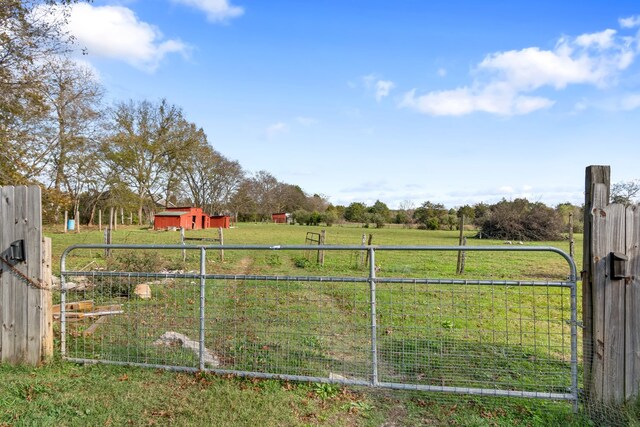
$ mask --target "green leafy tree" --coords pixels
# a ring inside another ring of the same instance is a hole
[[[471,206],[467,204],[468,205],[461,206],[457,211],[457,217],[459,218],[463,216],[464,215],[466,224],[470,224],[474,222],[475,216],[476,211],[475,211],[474,207]]]
[[[358,202],[353,202],[345,209],[344,213],[344,217],[346,221],[353,222],[366,222],[367,218],[366,217],[367,210],[366,206],[362,203]]]
[[[567,202],[556,205],[556,210],[563,224],[562,229],[568,232],[569,228],[570,218],[571,214],[573,217],[573,231],[577,233],[582,233],[584,229],[583,209],[579,206],[574,205],[568,202]]]
[[[377,218],[375,218],[373,222],[377,224],[381,221],[385,223],[391,222],[391,212],[387,205],[379,200],[375,200],[377,201],[368,209],[368,212],[380,216]]]
[[[431,230],[435,230],[447,225],[448,223],[447,217],[448,215],[448,210],[441,204],[433,203],[429,201],[426,201],[414,211],[414,219],[425,228]]]

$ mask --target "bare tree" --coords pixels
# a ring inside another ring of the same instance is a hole
[[[611,192],[611,199],[612,203],[619,203],[627,205],[634,203],[640,193],[640,180],[637,179],[624,182],[619,182],[612,185]]]
[[[161,100],[158,104],[147,101],[136,102],[132,101],[118,103],[111,111],[111,120],[107,137],[102,145],[102,151],[110,168],[118,172],[120,180],[131,188],[138,196],[138,216],[141,223],[144,208],[154,211],[157,203],[162,199],[178,193],[180,181],[176,173],[180,165],[188,160],[192,154],[192,147],[197,146],[198,140],[191,131],[193,127],[184,119],[180,108],[165,101]]]
[[[49,114],[42,124],[42,134],[46,136],[47,150],[50,162],[48,166],[51,185],[56,191],[64,190],[73,200],[74,217],[78,219],[80,194],[88,188],[87,184],[99,178],[100,174],[94,172],[99,168],[97,152],[101,129],[101,104],[103,89],[91,69],[67,58],[53,57],[43,66],[44,84],[41,90],[42,97],[48,108]]]

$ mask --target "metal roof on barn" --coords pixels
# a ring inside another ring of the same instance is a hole
[[[188,211],[164,211],[156,214],[154,215],[157,216],[164,216],[177,217],[191,213]]]

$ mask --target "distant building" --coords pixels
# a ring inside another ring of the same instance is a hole
[[[171,228],[172,227],[179,228],[181,227],[188,230],[194,230],[210,228],[210,217],[203,212],[202,208],[192,207],[171,207],[164,211],[156,214],[154,218],[154,230]]]
[[[230,228],[230,216],[228,215],[217,215],[215,216],[210,216],[210,227],[213,228],[223,228],[227,229]]]
[[[272,221],[275,223],[289,223],[291,215],[288,213],[273,213],[272,216]]]

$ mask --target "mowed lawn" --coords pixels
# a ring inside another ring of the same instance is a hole
[[[50,364],[37,368],[0,366],[0,425],[388,425],[583,425],[586,420],[572,413],[568,403],[515,399],[496,399],[343,387],[323,384],[244,379],[203,374],[174,373],[147,369],[100,365],[82,366],[60,361],[57,357]],[[457,252],[383,252],[376,253],[376,274],[380,277],[414,277],[504,280],[565,280],[569,271],[566,263],[559,255],[542,253],[467,253],[465,275],[455,276]],[[379,229],[335,225],[327,228],[266,224],[241,223],[235,228],[224,231],[225,245],[304,245],[307,232],[317,233],[326,229],[326,243],[330,245],[360,245],[363,236],[373,235],[372,244],[382,246],[452,246],[458,243],[458,231],[429,231],[391,227]],[[363,276],[367,274],[359,250],[342,253],[326,252],[324,266],[315,265],[314,256],[299,252],[226,250],[222,262],[217,251],[208,251],[207,272],[214,273]],[[128,226],[113,232],[113,242],[137,244],[177,244],[181,240],[178,232],[154,231]],[[67,268],[89,270],[125,264],[146,263],[145,259],[131,259],[131,255],[114,253],[116,261],[105,259],[103,250],[80,251],[68,259]],[[103,233],[97,229],[65,234],[50,228],[47,234],[53,240],[54,274],[58,274],[60,255],[68,245],[82,243],[102,243]],[[152,264],[163,269],[197,270],[199,262],[195,253],[189,253],[185,262],[178,250]],[[569,241],[516,243],[514,247],[538,245],[554,246],[569,253]],[[469,245],[506,245],[500,241],[474,239],[475,231],[465,231]],[[462,332],[465,325],[438,318],[438,324],[452,333]],[[187,237],[217,238],[217,230],[187,231]],[[581,260],[582,246],[581,235],[576,235],[576,259]],[[487,301],[473,301],[479,308]],[[489,298],[479,292],[476,299]],[[389,291],[388,298],[399,298]]]

